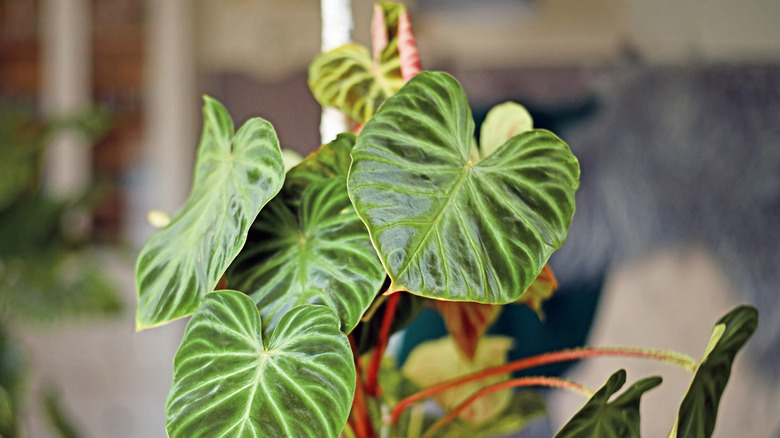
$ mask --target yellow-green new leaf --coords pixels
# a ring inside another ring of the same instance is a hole
[[[533,122],[531,116],[523,106],[513,102],[506,102],[495,106],[488,112],[480,132],[480,153],[483,158],[491,154],[508,140],[513,137],[524,132],[533,130]]]
[[[244,294],[234,291],[218,291],[208,295],[189,323],[174,361],[174,379],[166,404],[167,430],[171,438],[226,437],[337,437],[346,423],[356,385],[356,372],[348,339],[339,329],[339,319],[327,307],[312,305],[299,306],[284,315],[270,339],[263,336],[261,319],[252,300]]]
[[[224,107],[213,99],[206,98],[203,109],[204,125],[196,162],[193,188],[187,201],[166,227],[157,231],[144,246],[138,258],[136,268],[136,283],[138,298],[136,317],[138,330],[162,324],[193,313],[198,307],[205,294],[214,289],[222,275],[244,245],[249,227],[263,206],[281,189],[284,176],[284,167],[276,134],[269,122],[259,118],[249,119],[234,136],[233,122]]]

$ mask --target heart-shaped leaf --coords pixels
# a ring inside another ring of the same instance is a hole
[[[315,98],[321,105],[335,107],[358,123],[363,124],[372,117],[378,107],[401,87],[403,83],[420,71],[420,63],[407,11],[404,5],[395,3],[383,2],[375,6],[372,22],[373,56],[366,47],[356,44],[348,44],[322,54],[315,58],[309,69],[308,83]]]
[[[555,436],[555,438],[589,438],[593,437],[606,438],[640,438],[640,413],[639,408],[642,395],[649,390],[659,385],[662,381],[661,377],[655,376],[642,379],[636,382],[611,402],[609,402],[610,397],[622,388],[626,380],[626,370],[619,370],[611,376],[607,381]]]
[[[756,329],[758,322],[758,311],[752,306],[740,306],[727,314],[716,323],[705,353],[696,370],[694,376],[680,407],[677,422],[671,436],[683,438],[709,438],[712,434],[715,426],[719,403],[729,379],[733,361],[737,353],[744,345]]]
[[[348,181],[350,197],[358,214],[368,227],[373,243],[392,281],[390,292],[404,290],[433,299],[490,303],[507,303],[517,300],[539,273],[552,252],[563,244],[574,210],[574,193],[578,186],[579,166],[567,145],[548,131],[535,130],[513,137],[491,155],[475,164],[469,160],[474,125],[464,91],[455,79],[444,73],[425,72],[416,76],[387,101],[362,131],[353,150],[353,161]]]
[[[346,337],[339,329],[339,320],[330,310],[322,306],[306,305],[294,308],[282,318],[270,339],[266,340],[261,333],[261,319],[251,299],[242,293],[234,291],[220,291],[208,294],[201,306],[189,322],[174,362],[174,379],[166,404],[167,430],[172,438],[211,437],[223,436],[238,437],[320,437],[337,437],[345,424],[352,402],[356,381],[356,374],[350,346]]]
[[[205,294],[214,289],[219,279],[244,245],[249,227],[260,210],[281,188],[284,175],[284,167],[277,138],[272,126],[265,120],[257,118],[248,120],[235,135],[233,123],[225,108],[214,100],[207,97],[203,106],[204,126],[197,157],[193,187],[189,199],[166,227],[156,232],[141,250],[136,267],[136,279],[138,298],[136,317],[138,330],[165,323],[190,314],[196,310]]]
[[[507,355],[512,346],[512,338],[497,336],[484,337],[479,344],[473,358],[468,360],[461,352],[451,336],[421,344],[412,351],[403,366],[402,371],[406,377],[422,387],[430,386],[496,366],[505,364]],[[487,395],[470,404],[459,416],[462,420],[478,423],[488,421],[504,410],[512,397],[512,391],[508,389],[495,392]],[[435,399],[446,409],[453,409],[474,393],[484,387],[507,380],[509,375],[503,374],[460,385],[439,394]]]
[[[385,278],[385,273],[372,246],[365,227],[354,211],[347,196],[344,178],[329,178],[310,185],[303,193],[297,215],[278,197],[259,215],[251,228],[246,246],[227,273],[229,286],[246,292],[254,299],[266,324],[265,331],[269,332],[283,314],[296,305],[307,303],[324,304],[333,309],[342,321],[342,330],[347,334],[353,329],[379,290]]]
[[[480,156],[485,157],[491,154],[508,140],[517,135],[529,131],[533,129],[533,122],[531,117],[527,110],[522,106],[513,102],[506,102],[495,106],[488,112],[480,132]]]

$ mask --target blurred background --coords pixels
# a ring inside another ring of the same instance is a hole
[[[547,306],[548,325],[533,328],[553,346],[583,340],[594,345],[630,345],[679,350],[699,358],[715,321],[738,303],[758,305],[762,323],[746,351],[737,359],[735,373],[721,405],[715,436],[778,437],[780,426],[780,227],[780,2],[711,0],[417,0],[408,2],[424,69],[448,71],[463,83],[478,119],[493,105],[510,99],[528,106],[538,127],[551,129],[569,143],[582,167],[582,182],[569,241],[551,261],[563,289]],[[0,407],[22,414],[27,437],[64,436],[69,429],[86,437],[164,437],[164,405],[183,321],[134,334],[134,256],[153,230],[145,218],[150,209],[174,212],[187,196],[200,127],[200,96],[207,93],[224,103],[238,125],[251,116],[263,116],[275,126],[282,146],[306,154],[319,146],[320,108],[306,86],[308,64],[320,50],[320,8],[315,0],[0,0],[0,351]],[[662,365],[598,359],[572,368],[568,377],[596,388],[618,367],[627,367],[629,380],[661,373],[666,383],[643,398],[644,436],[666,436],[690,376]],[[552,393],[550,423],[561,426],[583,402],[577,395]],[[372,1],[352,0],[355,40],[367,45]]]

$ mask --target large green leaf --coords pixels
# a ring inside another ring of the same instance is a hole
[[[342,330],[347,334],[353,329],[378,292],[385,278],[385,273],[372,246],[365,227],[354,211],[347,196],[345,178],[328,178],[310,185],[303,193],[297,215],[278,197],[259,215],[251,228],[247,245],[228,272],[228,282],[230,286],[246,292],[254,299],[266,323],[265,332],[270,331],[286,311],[297,305],[307,303],[324,304],[333,309],[342,321]]]
[[[729,378],[733,361],[737,353],[744,345],[756,329],[758,322],[758,313],[755,308],[748,306],[740,306],[727,314],[716,323],[705,353],[696,370],[694,376],[680,407],[676,426],[676,436],[682,438],[709,438],[712,434],[715,426],[719,403]]]
[[[234,136],[233,122],[224,107],[212,99],[206,97],[203,110],[204,126],[197,157],[193,187],[189,199],[168,225],[154,234],[146,244],[139,255],[136,268],[136,279],[138,294],[137,329],[159,325],[190,314],[196,310],[205,294],[214,289],[223,273],[244,245],[248,229],[260,210],[282,187],[284,168],[278,141],[272,126],[265,120],[257,118],[248,120]]]
[[[594,437],[605,438],[640,438],[640,402],[643,394],[661,383],[662,379],[657,376],[645,378],[636,382],[610,403],[608,399],[624,385],[627,373],[623,370],[619,370],[611,376],[607,381],[555,436],[555,438],[590,438]]]
[[[219,291],[208,295],[189,323],[174,362],[174,381],[166,403],[167,429],[172,438],[219,437],[336,437],[342,429],[349,413],[356,382],[354,363],[347,337],[339,329],[339,321],[331,311],[323,306],[307,305],[294,308],[283,317],[268,341],[261,333],[261,319],[251,299],[242,293],[234,291]]]
[[[567,145],[548,131],[535,130],[512,137],[492,154],[476,163],[469,160],[474,125],[464,91],[455,79],[444,73],[425,72],[416,76],[384,104],[377,114],[363,129],[353,150],[353,161],[348,181],[349,193],[358,214],[368,227],[373,243],[392,281],[391,291],[405,290],[434,299],[491,303],[508,303],[518,299],[539,273],[552,252],[563,244],[574,210],[574,192],[578,186],[579,166]]]

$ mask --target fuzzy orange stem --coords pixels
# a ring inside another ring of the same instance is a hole
[[[378,376],[382,358],[386,349],[389,339],[390,332],[400,295],[400,293],[395,293],[389,296],[386,308],[384,313],[377,344],[372,355],[367,374],[366,389],[366,393],[371,396],[378,396],[380,392],[378,381]]]

